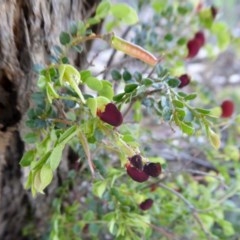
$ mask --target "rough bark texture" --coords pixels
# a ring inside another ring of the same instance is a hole
[[[22,180],[22,173],[19,165],[19,161],[24,151],[24,144],[21,139],[20,132],[24,125],[22,120],[24,115],[30,104],[29,97],[35,84],[36,78],[32,70],[33,64],[37,63],[44,64],[48,63],[50,54],[54,45],[58,44],[60,31],[67,30],[71,22],[83,19],[93,13],[98,0],[32,0],[0,0],[0,239],[9,240],[17,239],[15,240],[28,239],[22,235],[22,230],[29,220],[31,215],[35,218],[30,220],[38,223],[37,227],[39,232],[47,226],[45,220],[48,214],[48,205],[51,201],[53,194],[49,194],[44,197],[39,197],[33,200],[29,194],[23,189]],[[76,54],[72,60],[79,66],[83,64],[85,56]]]

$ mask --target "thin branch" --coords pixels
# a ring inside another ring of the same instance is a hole
[[[211,240],[213,238],[211,238],[209,233],[205,228],[200,218],[199,217],[198,213],[195,211],[193,211],[192,214],[194,218],[199,225],[202,230],[204,233],[207,240]]]
[[[89,147],[88,142],[85,135],[80,131],[78,134],[79,139],[81,143],[85,153],[87,157],[88,164],[93,178],[95,175],[94,165],[91,159],[91,153]]]
[[[61,119],[55,118],[53,119],[48,119],[51,121],[57,123],[62,123],[67,125],[71,125],[75,124],[75,122],[64,119]]]
[[[195,210],[195,207],[181,194],[173,189],[168,187],[164,184],[162,183],[157,184],[162,188],[170,192],[175,195],[184,202],[191,211]]]
[[[149,224],[149,226],[164,236],[169,240],[173,240],[176,239],[176,235],[161,227],[157,226],[153,224]]]
[[[131,109],[133,105],[136,101],[136,99],[133,99],[129,104],[125,111],[124,111],[122,115],[123,115],[123,118],[125,118],[127,114],[128,114]]]

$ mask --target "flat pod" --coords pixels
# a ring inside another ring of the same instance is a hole
[[[144,172],[139,170],[135,167],[128,163],[127,165],[126,163],[126,167],[127,173],[134,181],[139,182],[144,182],[148,180],[149,176]]]
[[[227,118],[231,117],[234,112],[234,106],[235,108],[233,101],[229,100],[224,100],[221,105],[222,114],[221,115],[222,118]]]
[[[158,177],[161,173],[161,167],[160,163],[155,163],[149,162],[151,163],[146,163],[144,166],[144,167],[143,171],[148,175],[152,177]]]
[[[150,209],[151,208],[153,204],[153,200],[149,198],[150,199],[147,199],[141,203],[139,204],[139,208],[144,211]]]
[[[97,110],[97,114],[101,120],[115,127],[117,127],[121,125],[123,121],[123,118],[121,113],[116,106],[112,103],[108,103],[105,107],[104,111]]]
[[[137,154],[133,156],[128,158],[129,160],[132,165],[133,166],[139,170],[142,171],[143,169],[142,157],[139,155]]]
[[[186,74],[184,74],[179,77],[180,83],[178,87],[178,88],[182,88],[186,86],[190,83],[190,77]]]
[[[113,36],[111,42],[112,47],[118,50],[123,52],[128,55],[138,59],[152,66],[156,65],[158,63],[158,59],[153,55],[152,54],[141,47],[125,40],[116,36]]]

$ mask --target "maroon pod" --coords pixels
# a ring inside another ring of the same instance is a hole
[[[151,163],[146,163],[144,166],[144,167],[143,171],[148,175],[152,177],[158,177],[161,173],[161,167],[160,163],[155,163],[149,162]]]
[[[218,10],[215,6],[211,6],[210,11],[211,9],[211,14],[213,19],[215,19],[216,16],[218,12]]]
[[[142,157],[139,155],[137,154],[133,156],[128,158],[132,166],[133,166],[139,170],[142,171],[143,169]]]
[[[226,100],[222,102],[221,106],[222,112],[221,117],[223,118],[227,118],[231,117],[234,111],[234,105],[233,101],[229,100]]]
[[[200,45],[201,45],[199,41],[196,39],[192,39],[188,41],[187,46],[188,50],[188,54],[187,58],[191,58],[195,57],[198,53],[200,49]]]
[[[116,106],[112,103],[108,103],[105,108],[103,112],[99,110],[97,112],[98,117],[103,121],[115,127],[117,127],[121,125],[123,121],[123,118],[121,113]]]
[[[153,204],[153,200],[149,198],[150,199],[147,199],[141,203],[139,204],[139,208],[142,210],[147,210],[151,208]]]
[[[148,180],[149,176],[144,172],[140,170],[128,163],[124,166],[126,166],[127,173],[134,181],[139,182],[144,182]]]
[[[205,43],[205,37],[203,32],[202,31],[198,31],[195,35],[194,39],[197,39],[199,43],[200,47],[202,47]]]
[[[187,58],[191,58],[195,57],[198,53],[200,49],[205,43],[205,37],[203,32],[202,31],[198,31],[195,35],[193,39],[189,40],[187,44],[188,51],[188,55]]]
[[[190,77],[186,74],[184,74],[179,77],[180,82],[180,86],[179,84],[178,88],[182,88],[189,84],[190,82]]]

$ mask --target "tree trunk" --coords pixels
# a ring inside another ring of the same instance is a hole
[[[46,222],[49,204],[54,195],[50,193],[48,195],[42,196],[32,199],[30,195],[23,187],[23,175],[19,165],[19,161],[24,151],[25,146],[21,138],[20,132],[24,127],[24,115],[30,104],[30,95],[35,86],[36,78],[32,70],[34,63],[44,64],[48,63],[53,46],[59,44],[59,35],[61,31],[67,30],[71,23],[78,20],[82,20],[93,13],[98,0],[46,0],[0,0],[0,239],[9,240],[13,240],[29,239],[23,236],[23,229],[30,220],[37,223],[37,230],[41,235],[41,229],[46,228]],[[72,59],[75,64],[79,66],[84,64],[84,54],[75,54]],[[59,183],[55,181],[55,186]]]

